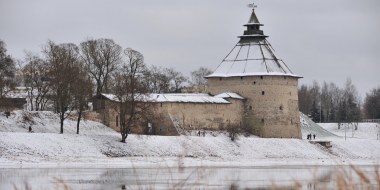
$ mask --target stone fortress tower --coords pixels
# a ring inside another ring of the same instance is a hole
[[[300,122],[298,102],[298,94],[297,87],[300,76],[293,74],[289,68],[277,54],[269,43],[260,27],[265,25],[260,23],[253,9],[252,13],[247,24],[243,25],[247,28],[242,36],[238,36],[240,40],[212,74],[208,76],[208,90],[211,95],[216,95],[225,92],[235,92],[246,98],[244,105],[243,126],[245,129],[258,136],[266,138],[302,138],[300,126]]]

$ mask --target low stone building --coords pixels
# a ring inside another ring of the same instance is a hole
[[[148,122],[143,126],[131,129],[131,133],[163,135],[177,135],[183,133],[188,130],[218,130],[225,129],[229,125],[241,125],[243,122],[243,107],[245,99],[236,93],[224,93],[214,96],[207,94],[150,94],[149,101],[154,104],[154,113],[157,117],[159,121],[152,121]],[[119,116],[114,105],[118,100],[111,94],[99,94],[93,98],[93,109],[101,114],[100,118],[104,124],[117,131],[120,131],[120,127],[118,121]]]
[[[26,99],[26,93],[22,92],[16,92],[10,91],[12,92],[8,92],[4,97],[0,98],[0,112],[8,112],[16,110],[23,110],[27,102]]]

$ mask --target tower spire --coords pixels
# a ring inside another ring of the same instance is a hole
[[[264,25],[260,23],[254,11],[257,7],[254,3],[246,5],[250,8],[252,8],[252,12],[247,24],[243,25],[247,28],[244,32],[243,36],[237,36],[243,40],[255,38],[257,39],[258,38],[262,39],[267,37],[267,35],[266,37],[261,29],[260,31],[260,26],[264,26]]]
[[[252,8],[252,13],[248,22],[248,24],[260,24],[260,23],[254,11],[255,8],[257,8],[257,4],[256,6],[253,2],[252,4],[248,4],[247,7]]]

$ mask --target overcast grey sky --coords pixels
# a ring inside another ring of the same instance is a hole
[[[49,38],[57,43],[73,43],[78,44],[87,37],[102,38],[110,38],[125,48],[130,47],[144,54],[146,63],[166,67],[174,67],[186,75],[203,65],[214,70],[231,50],[238,41],[237,35],[243,35],[244,25],[248,20],[252,10],[245,5],[253,2],[246,0],[220,0],[216,1],[198,0],[181,1],[175,0],[146,1],[122,0],[64,0],[60,1],[46,0],[0,0],[0,37],[7,45],[8,53],[18,59],[23,59],[24,55],[23,50],[29,50],[40,53],[41,47]],[[321,83],[324,81],[336,83],[342,87],[347,77],[351,77],[361,96],[365,99],[365,93],[374,87],[380,85],[380,0],[316,0],[312,1],[298,0],[255,0],[258,7],[255,11],[260,21],[264,25],[263,29],[276,52],[285,62],[293,73],[305,77],[299,82],[310,84],[314,79]]]

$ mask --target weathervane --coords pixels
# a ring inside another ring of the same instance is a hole
[[[252,4],[248,4],[247,7],[254,8],[252,9],[257,8],[257,6],[256,4],[255,6],[253,2]]]

